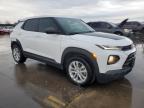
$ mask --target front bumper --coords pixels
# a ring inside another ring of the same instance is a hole
[[[100,83],[106,83],[110,82],[114,80],[121,79],[122,78],[130,72],[131,72],[135,63],[135,54],[137,53],[133,52],[135,53],[131,53],[127,58],[124,64],[123,63],[123,68],[121,69],[108,71],[105,73],[98,73],[97,76],[97,81]]]
[[[107,73],[103,74],[104,73],[99,73],[97,76],[97,81],[100,83],[106,83],[110,82],[114,80],[117,80],[122,78],[130,72],[132,71],[132,68],[126,68],[128,69],[124,69],[116,70],[108,71]]]

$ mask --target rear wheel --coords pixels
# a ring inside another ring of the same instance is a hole
[[[26,58],[23,54],[22,50],[19,46],[15,44],[15,45],[12,46],[12,54],[15,61],[15,62],[20,63],[24,63],[26,60]]]
[[[92,70],[89,64],[84,58],[80,57],[70,57],[66,62],[66,71],[68,75],[68,76],[72,82],[78,85],[82,86],[90,84],[90,83],[92,79],[92,74],[93,76],[92,71]]]

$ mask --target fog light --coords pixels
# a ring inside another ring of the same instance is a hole
[[[109,65],[117,63],[119,61],[120,57],[116,55],[110,55],[108,59],[108,60],[107,64]]]
[[[95,59],[97,58],[97,55],[94,53],[92,53],[92,58]]]

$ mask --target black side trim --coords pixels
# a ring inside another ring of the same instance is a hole
[[[52,59],[38,55],[24,51],[24,57],[25,55],[28,59],[29,58],[43,62],[48,64],[49,65],[56,67],[60,69],[63,69],[61,64],[57,63],[54,59]]]
[[[64,63],[64,60],[66,56],[69,54],[73,54],[74,53],[74,54],[82,54],[82,55],[85,55],[89,59],[90,62],[93,62],[94,64],[97,64],[97,60],[96,60],[92,58],[92,56],[91,53],[88,51],[80,48],[76,48],[76,47],[69,47],[64,50],[63,54],[62,54],[61,64],[63,64]],[[98,66],[98,65],[97,65]],[[97,68],[98,68],[98,67]]]

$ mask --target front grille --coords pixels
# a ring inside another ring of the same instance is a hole
[[[133,45],[130,45],[122,47],[122,51],[127,51],[132,49],[133,47]]]
[[[134,65],[135,61],[135,57],[136,53],[133,53],[129,55],[125,62],[123,66],[123,68],[127,68],[131,67],[131,69]]]

